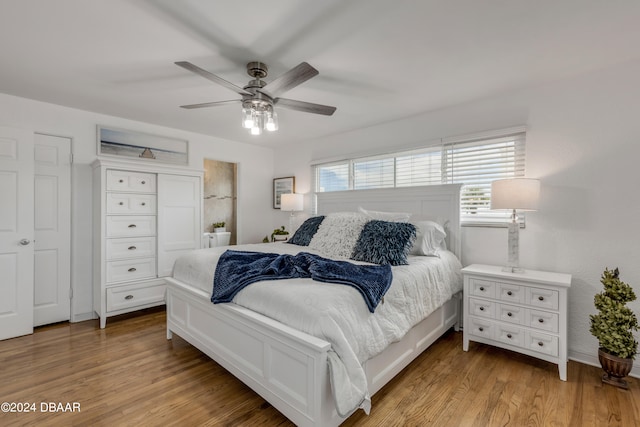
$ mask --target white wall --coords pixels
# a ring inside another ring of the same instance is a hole
[[[520,264],[527,268],[569,273],[573,275],[569,298],[569,353],[571,358],[597,365],[597,342],[589,332],[589,314],[595,313],[592,297],[602,289],[599,280],[603,268],[619,267],[622,279],[633,287],[640,298],[640,175],[637,169],[640,161],[640,85],[637,78],[640,73],[640,60],[591,73],[466,104],[407,118],[403,120],[276,150],[275,174],[295,174],[298,192],[309,192],[310,160],[327,158],[340,158],[384,152],[426,144],[439,138],[527,124],[527,176],[542,179],[540,211],[527,214],[527,228],[520,233]],[[463,264],[480,263],[502,264],[506,263],[506,229],[464,227],[463,232]],[[640,300],[630,305],[640,315]],[[640,368],[636,366],[633,375],[640,376]]]
[[[90,208],[92,196],[92,172],[90,164],[96,157],[96,126],[101,125],[189,140],[189,166],[202,171],[204,157],[238,164],[238,243],[260,242],[266,230],[270,230],[274,215],[271,202],[273,171],[273,150],[164,127],[59,106],[6,95],[0,93],[0,125],[26,129],[36,132],[73,138],[74,163],[72,171],[72,285],[74,292],[72,303],[72,320],[77,321],[92,318],[92,213]]]

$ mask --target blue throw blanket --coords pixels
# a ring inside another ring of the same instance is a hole
[[[317,281],[349,285],[358,290],[362,295],[370,312],[373,313],[378,304],[390,286],[392,279],[391,267],[387,265],[357,265],[349,262],[332,260],[309,253],[301,252],[295,255],[228,250],[219,257],[214,277],[213,293],[211,299],[214,304],[219,303],[231,302],[235,295],[246,286],[259,281],[294,278],[310,278]]]

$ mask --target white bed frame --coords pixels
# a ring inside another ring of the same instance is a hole
[[[331,391],[327,361],[327,352],[330,348],[330,343],[294,329],[274,320],[234,304],[212,304],[208,302],[210,296],[169,277],[167,289],[167,339],[175,333],[202,351],[250,387],[298,426],[336,426],[346,420],[337,414]],[[407,212],[426,218],[447,220],[448,248],[460,258],[460,185],[415,187],[320,193],[318,197],[318,214],[340,211],[354,211],[360,206],[369,210]],[[460,299],[457,295],[409,331],[403,339],[389,346],[385,351],[365,363],[370,395],[375,393],[451,327],[458,328],[460,317]]]

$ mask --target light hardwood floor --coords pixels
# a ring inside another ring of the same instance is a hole
[[[139,313],[110,318],[106,329],[100,331],[97,320],[71,324],[66,323],[40,328],[32,335],[0,342],[0,402],[35,403],[37,411],[33,413],[0,413],[0,425],[145,426],[149,425],[212,426],[287,426],[292,424],[261,398],[196,349],[177,336],[169,342],[165,337],[165,315],[163,310],[151,309]],[[622,390],[600,383],[601,369],[572,362],[568,365],[568,382],[559,381],[555,365],[473,342],[468,353],[461,351],[462,334],[451,331],[444,336],[373,397],[373,409],[368,417],[360,410],[342,425],[349,426],[635,426],[640,425],[640,379],[630,378],[630,390]],[[80,404],[80,411],[65,413],[42,412],[41,402]]]

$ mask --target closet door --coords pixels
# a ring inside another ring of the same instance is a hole
[[[200,248],[202,234],[201,229],[201,215],[202,185],[200,177],[178,175],[158,174],[158,277],[170,276],[176,259],[181,255],[191,250]]]
[[[23,130],[0,127],[0,201],[0,283],[0,339],[4,339],[33,333],[34,259],[33,231],[34,211],[33,187],[34,183],[34,168],[33,133]]]
[[[71,140],[67,138],[40,134],[36,134],[34,144],[35,163],[34,194],[35,208],[34,229],[35,233],[34,246],[35,277],[34,282],[34,326],[70,320],[71,262],[70,258],[71,194]]]

